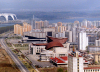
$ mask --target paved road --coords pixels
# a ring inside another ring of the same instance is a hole
[[[30,72],[28,70],[18,58],[17,55],[14,54],[6,44],[4,40],[6,36],[7,36],[11,33],[6,34],[4,37],[1,38],[0,42],[1,44],[9,55],[15,63],[20,70],[22,72]]]

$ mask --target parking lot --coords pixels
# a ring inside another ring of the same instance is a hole
[[[29,60],[34,64],[32,65],[39,65],[41,67],[53,67],[55,66],[51,63],[46,61],[45,62],[37,61],[39,59],[37,55],[34,55],[30,54],[26,56],[30,59]]]

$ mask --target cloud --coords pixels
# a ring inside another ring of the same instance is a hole
[[[99,7],[100,0],[0,0],[0,8],[1,10],[4,9],[21,10],[21,9],[23,10],[27,9],[25,10],[52,10],[50,11],[55,10],[68,10],[69,12],[69,10],[73,11],[84,10],[94,10],[96,8],[97,10],[100,6]]]

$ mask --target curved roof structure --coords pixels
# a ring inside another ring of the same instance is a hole
[[[55,38],[48,36],[46,36],[50,39],[52,40],[50,41],[58,41],[62,44],[66,42],[68,38],[64,38],[58,39],[60,38]]]
[[[63,45],[62,44],[66,42],[68,38],[64,38],[60,39],[47,36],[50,40],[51,41],[47,43],[35,44],[32,43],[33,45],[38,46],[46,46],[45,49],[47,49],[47,50],[53,47],[63,47]]]
[[[53,47],[63,47],[63,45],[59,42],[58,42],[54,41],[56,42],[51,42],[46,45],[46,48],[47,50]]]

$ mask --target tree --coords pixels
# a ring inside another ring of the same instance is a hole
[[[63,70],[64,69],[60,68],[56,71],[59,72],[63,72]]]

